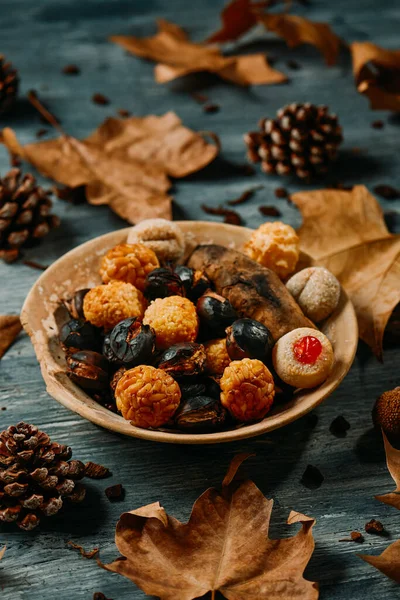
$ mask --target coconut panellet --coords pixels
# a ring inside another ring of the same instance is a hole
[[[326,380],[332,368],[334,361],[334,355],[332,346],[329,340],[321,331],[306,327],[296,329],[286,334],[278,340],[273,349],[272,353],[273,365],[276,372],[282,381],[296,388],[312,388],[318,386]]]
[[[183,233],[176,223],[160,218],[155,218],[142,221],[130,229],[127,240],[128,244],[137,243],[143,244],[154,251],[161,263],[176,262],[183,255],[185,248],[185,241]]]
[[[340,297],[341,286],[339,282],[333,274],[325,268],[314,266],[302,270],[295,274],[287,281],[286,286],[289,291],[296,300],[306,316],[315,322],[320,322],[331,315],[338,305]]]

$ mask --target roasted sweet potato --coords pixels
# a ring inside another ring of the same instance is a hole
[[[269,328],[275,341],[291,330],[301,327],[316,327],[313,323],[305,316],[296,302],[276,274],[269,269],[261,266],[241,253],[218,245],[201,245],[196,248],[188,260],[188,266],[195,269],[204,271],[207,276],[214,284],[217,292],[229,300],[240,316],[252,318],[262,323]]]

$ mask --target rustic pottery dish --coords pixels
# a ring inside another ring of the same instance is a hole
[[[47,269],[34,285],[25,301],[21,316],[22,324],[31,338],[49,394],[66,407],[98,425],[110,430],[130,436],[161,442],[187,444],[227,442],[255,436],[281,427],[301,417],[319,404],[335,390],[348,372],[355,356],[358,339],[357,322],[353,307],[343,290],[338,308],[323,325],[322,330],[328,337],[333,345],[335,356],[335,365],[327,380],[316,389],[298,391],[290,402],[277,406],[260,422],[221,432],[202,434],[187,434],[169,430],[151,430],[134,427],[120,416],[99,405],[67,377],[64,356],[58,341],[58,325],[66,320],[60,305],[60,298],[65,298],[79,288],[91,287],[100,283],[98,272],[99,260],[106,250],[126,240],[130,228],[126,228],[96,238],[81,245],[64,255]],[[178,224],[187,236],[189,246],[195,247],[197,243],[214,243],[240,249],[253,232],[249,229],[220,223],[183,221]]]

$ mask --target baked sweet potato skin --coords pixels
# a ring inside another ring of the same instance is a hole
[[[240,316],[255,319],[268,327],[275,341],[291,330],[301,327],[316,327],[305,315],[277,275],[268,268],[263,267],[240,252],[221,246],[212,244],[198,246],[192,253],[187,262],[188,266],[194,269],[203,271],[214,284],[217,292],[229,300]]]

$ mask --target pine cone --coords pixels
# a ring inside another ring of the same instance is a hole
[[[26,174],[22,178],[20,169],[11,169],[4,178],[0,178],[0,257],[7,262],[14,262],[19,256],[21,247],[32,246],[49,233],[50,229],[59,225],[59,218],[50,214],[52,203],[50,196],[51,192],[45,190],[37,185],[35,178],[30,174]]]
[[[271,174],[288,175],[294,173],[301,179],[310,180],[316,176],[327,172],[329,163],[336,158],[337,149],[342,140],[342,131],[336,115],[329,114],[327,106],[318,106],[308,103],[304,104],[291,104],[277,111],[277,119],[262,119],[259,124],[261,132],[250,132],[245,135],[245,141],[248,147],[248,159],[253,162],[261,162],[261,167],[264,172]]]
[[[14,104],[18,93],[19,81],[17,71],[12,67],[11,63],[5,61],[5,57],[0,54],[0,113],[4,113],[10,110]]]
[[[0,521],[9,522],[15,522],[22,529],[28,531],[33,529],[39,524],[42,517],[49,517],[55,515],[62,507],[65,498],[74,503],[82,501],[85,496],[85,489],[81,483],[76,482],[84,476],[85,466],[81,461],[71,460],[72,452],[71,448],[51,441],[48,435],[32,425],[21,422],[15,426],[11,426],[0,433]]]

